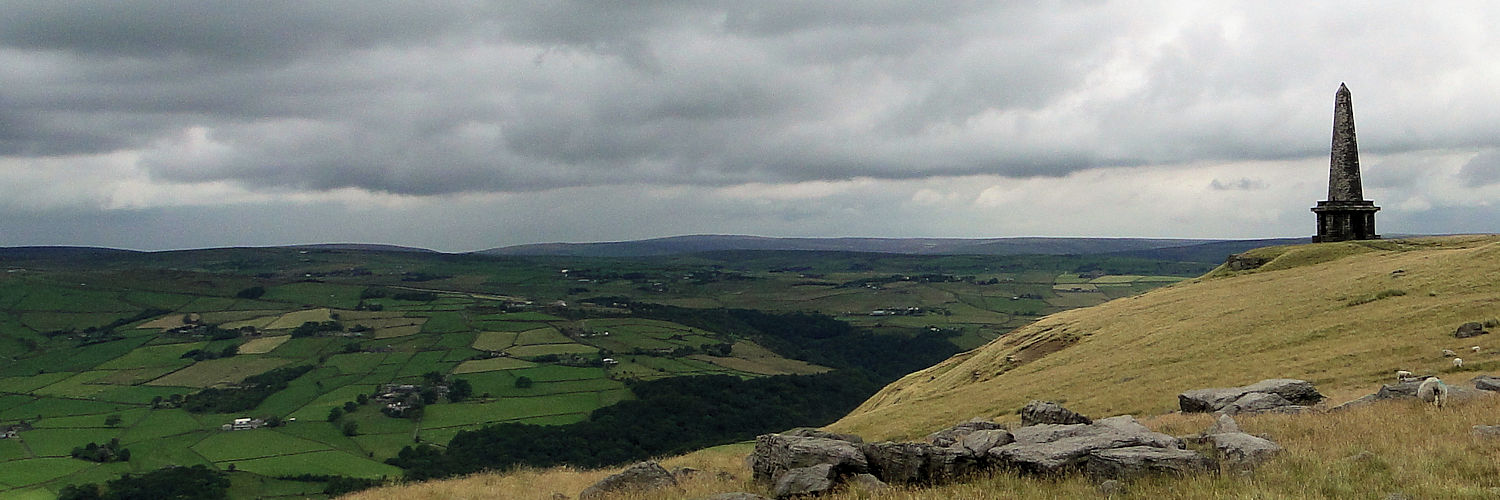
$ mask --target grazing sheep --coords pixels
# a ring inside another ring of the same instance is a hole
[[[1415,377],[1413,373],[1409,371],[1405,370],[1396,370],[1396,378],[1398,383],[1405,382]]]
[[[1456,353],[1453,351],[1449,349],[1442,349],[1441,354],[1445,357],[1456,357]]]
[[[1454,359],[1453,357],[1452,363],[1455,368],[1462,368],[1463,366],[1463,360],[1460,358],[1455,357]]]
[[[1476,345],[1471,347],[1472,352],[1477,353],[1481,352],[1481,347]]]
[[[1440,408],[1446,405],[1449,391],[1445,384],[1438,377],[1429,377],[1420,384],[1417,390],[1417,397],[1423,401],[1432,404],[1436,407]]]

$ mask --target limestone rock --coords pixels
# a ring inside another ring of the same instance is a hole
[[[766,434],[758,437],[755,448],[747,460],[751,468],[756,481],[767,483],[773,481],[778,474],[787,470],[822,464],[831,464],[836,474],[868,472],[868,464],[864,454],[852,443],[840,440],[811,437],[788,436],[777,434]]]
[[[1458,327],[1454,334],[1455,338],[1465,338],[1474,337],[1479,335],[1488,334],[1489,332],[1485,330],[1483,324],[1478,322],[1468,322]]]
[[[806,427],[795,428],[779,434],[783,435],[803,437],[813,437],[839,440],[854,443],[864,443],[863,439],[858,435],[842,433],[837,433],[825,431],[819,429]]]
[[[1196,451],[1183,449],[1161,448],[1146,446],[1128,447],[1094,451],[1090,453],[1084,467],[1085,474],[1095,480],[1122,479],[1126,480],[1154,474],[1168,474],[1185,475],[1208,472],[1214,469],[1216,465],[1213,460]]]
[[[1213,445],[1223,463],[1231,468],[1238,469],[1246,469],[1255,467],[1281,453],[1284,448],[1269,440],[1241,432],[1231,432],[1211,435],[1207,437]]]
[[[675,487],[678,483],[671,473],[654,461],[647,461],[635,464],[621,472],[607,477],[584,490],[579,495],[580,500],[600,498],[608,493],[632,490],[642,491],[668,487]]]
[[[991,448],[1011,443],[1014,439],[1009,431],[1002,429],[986,429],[972,432],[963,437],[962,441],[956,445],[975,457],[985,455]]]
[[[778,499],[782,499],[802,495],[811,495],[830,491],[834,486],[837,475],[833,464],[825,463],[811,466],[794,468],[783,471],[776,476],[773,489],[773,496]]]
[[[680,479],[686,479],[695,476],[702,471],[699,469],[688,467],[677,467],[670,470],[672,477]]]
[[[1284,398],[1295,405],[1310,406],[1320,402],[1326,397],[1318,392],[1310,382],[1296,379],[1270,379],[1243,387],[1248,392],[1260,392],[1276,394]]]
[[[1055,402],[1033,400],[1019,411],[1023,427],[1039,424],[1089,424],[1093,421],[1087,417],[1067,409]]]
[[[907,443],[882,442],[862,445],[861,448],[868,460],[871,473],[885,482],[898,483],[939,484],[976,471],[982,466],[982,457],[974,455],[961,448],[943,447],[927,443]]]
[[[1003,429],[1004,426],[987,419],[977,417],[968,421],[960,423],[952,427],[935,432],[927,436],[927,442],[935,445],[944,447],[953,445],[969,433],[979,430]]]
[[[1500,377],[1485,375],[1480,375],[1471,380],[1476,389],[1488,391],[1500,391]]]

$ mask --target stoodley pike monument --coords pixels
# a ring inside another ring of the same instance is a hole
[[[1373,202],[1363,198],[1358,154],[1350,90],[1342,83],[1335,96],[1335,101],[1328,195],[1327,200],[1317,202],[1317,206],[1311,209],[1317,215],[1317,232],[1312,242],[1333,242],[1337,241],[1379,239],[1375,226],[1375,214],[1379,209]]]

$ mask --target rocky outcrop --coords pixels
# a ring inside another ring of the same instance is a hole
[[[1044,474],[1058,473],[1079,466],[1090,453],[1107,449],[1140,446],[1181,449],[1181,441],[1173,437],[1151,431],[1128,415],[1097,420],[1091,425],[1032,426],[1016,429],[1014,443],[989,449],[988,455],[998,464],[1026,472]],[[1028,429],[1037,429],[1037,432],[1022,432]]]
[[[1281,453],[1284,449],[1272,441],[1256,436],[1241,432],[1227,432],[1208,435],[1207,439],[1215,450],[1222,464],[1227,468],[1233,470],[1247,470],[1255,467]]]
[[[1267,258],[1251,257],[1245,254],[1232,254],[1226,259],[1225,266],[1229,271],[1242,271],[1256,269],[1264,265],[1270,261]]]
[[[960,447],[972,455],[978,456],[986,454],[989,449],[1010,443],[1015,440],[1009,431],[1002,429],[977,430],[963,437],[961,441],[953,446]]]
[[[1234,468],[1254,467],[1282,450],[1267,439],[1243,433],[1232,418],[1224,414],[1205,432],[1192,438],[1216,453],[1185,449],[1181,439],[1152,431],[1129,415],[1093,420],[1090,424],[1043,423],[1007,431],[995,423],[976,419],[939,432],[929,438],[945,445],[928,442],[887,442],[855,444],[845,440],[772,434],[758,437],[755,449],[747,459],[757,480],[772,485],[776,499],[827,492],[844,482],[867,492],[885,488],[886,483],[933,485],[944,483],[996,467],[1034,474],[1052,474],[1081,471],[1098,481],[1129,479],[1150,474],[1193,474],[1217,470],[1216,458]],[[1264,392],[1285,399],[1281,392]]]
[[[1097,480],[1126,480],[1148,475],[1161,474],[1187,475],[1210,472],[1216,469],[1216,464],[1212,459],[1194,450],[1140,446],[1128,447],[1094,451],[1089,454],[1084,470],[1086,475]]]
[[[1189,413],[1196,412],[1220,412],[1231,413],[1273,411],[1298,411],[1302,408],[1290,408],[1300,406],[1304,407],[1314,405],[1323,400],[1324,396],[1315,389],[1311,383],[1302,380],[1290,379],[1268,379],[1247,386],[1231,388],[1215,388],[1190,390],[1179,394],[1179,404],[1181,411]]]
[[[868,464],[864,454],[852,443],[842,440],[812,437],[789,436],[778,434],[766,434],[758,437],[755,448],[748,460],[756,481],[767,483],[774,481],[779,474],[787,470],[823,464],[831,465],[834,474],[850,474],[868,472]]]
[[[1485,329],[1484,324],[1477,322],[1469,322],[1463,324],[1457,328],[1454,334],[1455,338],[1468,338],[1490,333]]]
[[[982,456],[971,453],[961,447],[942,447],[928,443],[908,443],[883,442],[864,445],[860,447],[867,457],[871,473],[883,481],[893,483],[939,484],[972,473],[982,468],[986,461]]]
[[[859,436],[852,434],[827,432],[819,429],[806,427],[801,427],[789,430],[780,434],[784,436],[811,437],[839,440],[858,444],[863,443],[863,439]]]
[[[780,472],[774,480],[773,496],[778,499],[788,498],[797,496],[817,494],[829,491],[836,485],[835,479],[838,475],[833,464],[825,463],[811,466],[795,468]]]
[[[1085,416],[1070,410],[1055,402],[1033,400],[1019,411],[1022,426],[1028,426],[1040,424],[1089,424],[1093,421]]]
[[[1500,439],[1500,425],[1476,425],[1471,428],[1471,433],[1475,438],[1490,439]]]
[[[584,490],[579,495],[579,500],[587,500],[601,498],[610,493],[628,491],[642,491],[677,486],[677,481],[670,472],[654,461],[647,461],[635,464],[621,472],[607,477]]]
[[[951,446],[970,433],[979,430],[985,430],[1004,429],[1004,426],[987,419],[977,417],[970,420],[933,433],[927,436],[927,442],[942,447]]]

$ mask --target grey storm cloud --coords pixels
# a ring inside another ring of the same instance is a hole
[[[1462,166],[1457,175],[1469,185],[1475,187],[1492,185],[1500,182],[1500,150],[1487,150],[1477,155]]]
[[[1012,177],[1059,176],[1090,168],[1213,160],[1285,159],[1325,154],[1333,91],[1345,74],[1370,82],[1352,82],[1366,151],[1500,145],[1493,120],[1494,96],[1476,106],[1442,109],[1444,84],[1464,77],[1446,68],[1486,58],[1496,48],[1485,17],[1444,18],[1432,6],[1380,7],[1351,16],[1340,6],[1289,2],[1247,7],[1103,2],[880,2],[344,1],[0,1],[0,156],[25,158],[135,151],[152,179],[170,182],[227,181],[252,188],[327,190],[350,187],[389,193],[523,192],[567,187],[624,184],[723,186],[743,183],[993,174]],[[1403,106],[1368,113],[1367,95],[1401,98]],[[1250,189],[1242,182],[1216,183],[1215,189]],[[1348,67],[1330,67],[1329,58],[1348,57]],[[1454,22],[1480,30],[1449,29]]]

